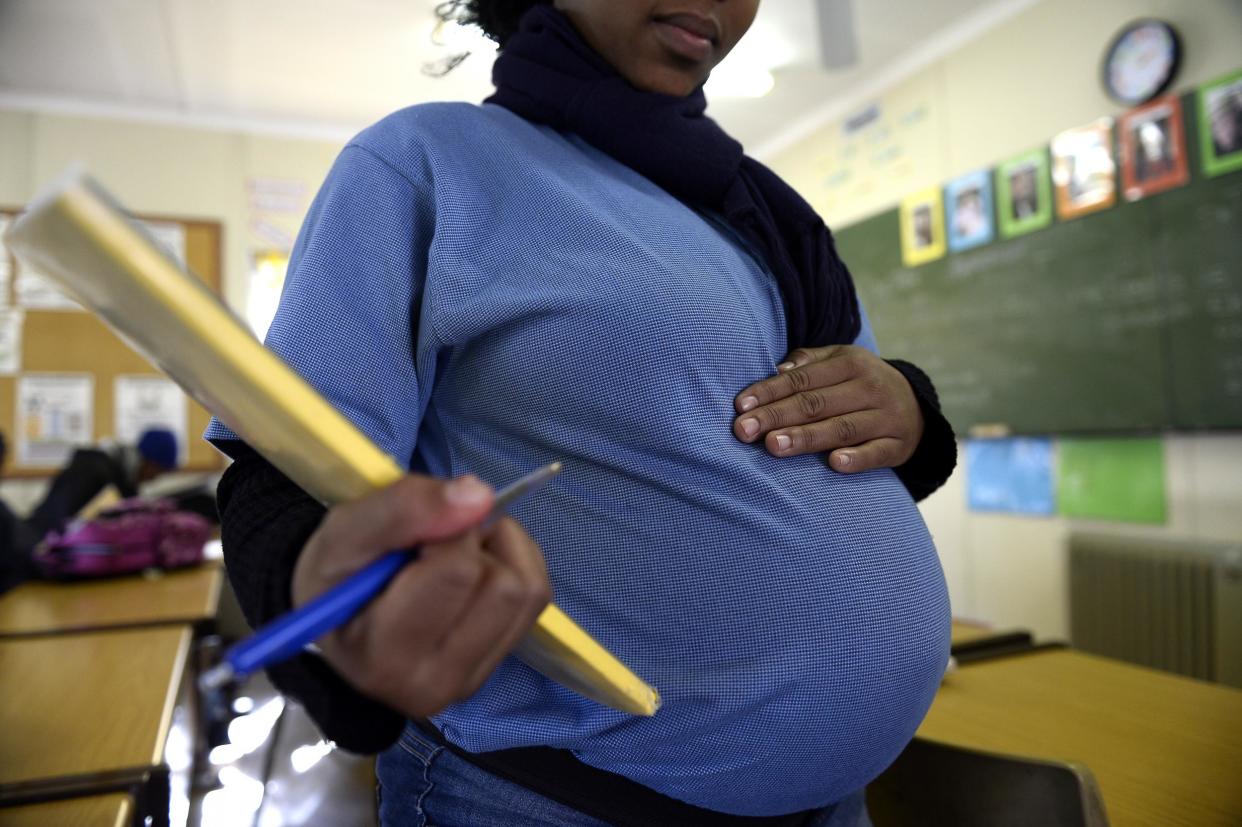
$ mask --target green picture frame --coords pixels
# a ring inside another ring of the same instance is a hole
[[[995,174],[996,206],[1000,236],[1007,239],[1027,234],[1051,225],[1053,218],[1053,206],[1049,154],[1045,147],[1013,158],[998,165]]]
[[[1197,94],[1199,131],[1203,173],[1208,177],[1215,177],[1242,169],[1242,69],[1218,78],[1200,87]]]

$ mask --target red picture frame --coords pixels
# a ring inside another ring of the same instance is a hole
[[[1134,201],[1187,184],[1190,179],[1182,100],[1176,96],[1166,96],[1133,110],[1120,119],[1120,144],[1122,167],[1122,191],[1127,201]]]

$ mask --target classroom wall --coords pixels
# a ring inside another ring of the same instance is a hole
[[[223,228],[223,292],[231,307],[244,314],[252,251],[277,247],[272,235],[296,236],[301,218],[344,142],[285,138],[151,122],[18,111],[0,110],[0,205],[21,206],[70,164],[80,162],[134,212],[221,221]],[[306,192],[297,210],[256,212],[252,207],[246,183],[257,178],[290,183]],[[41,481],[7,480],[0,484],[0,496],[21,513],[38,500],[46,483]],[[275,230],[256,233],[256,218]]]
[[[1172,20],[1184,35],[1188,54],[1178,84],[1184,89],[1242,65],[1242,2],[1233,0],[1042,0],[950,55],[926,67],[880,96],[886,136],[879,143],[855,145],[843,139],[841,121],[828,122],[766,159],[804,193],[833,226],[844,226],[892,206],[905,194],[1044,143],[1056,132],[1120,110],[1099,88],[1098,67],[1106,42],[1126,22],[1142,15]],[[0,204],[21,204],[73,160],[80,160],[134,211],[215,219],[224,223],[224,294],[239,313],[245,308],[250,252],[272,246],[268,236],[255,232],[245,182],[259,176],[303,183],[312,196],[342,144],[338,141],[283,138],[137,121],[0,110]],[[922,506],[942,554],[956,612],[1002,625],[1025,625],[1048,637],[1068,633],[1064,539],[1079,523],[1063,520],[974,514],[967,510],[961,472]],[[1109,530],[1235,540],[1242,536],[1242,435],[1166,436],[1170,524],[1159,529],[1106,525]],[[20,512],[40,495],[40,483],[4,481],[0,494]],[[290,235],[296,233],[301,213],[261,217]]]
[[[843,125],[850,115],[825,124],[766,159],[819,209],[831,226],[842,227],[894,206],[904,195],[1047,143],[1056,132],[1124,111],[1107,97],[1099,84],[1099,67],[1107,42],[1129,20],[1150,15],[1170,20],[1183,35],[1187,55],[1176,86],[1181,91],[1242,66],[1242,1],[1223,0],[1042,0],[955,52],[925,68],[872,101],[858,100],[857,111],[877,102],[881,126],[866,141],[845,137]],[[922,506],[943,560],[956,614],[1006,626],[1025,626],[1048,638],[1068,635],[1066,536],[1077,528],[1234,541],[1242,537],[1242,434],[1170,435],[1165,435],[1169,524],[1158,528],[969,512],[962,469]]]
[[[272,241],[252,231],[254,214],[248,200],[247,182],[258,177],[299,183],[307,194],[300,210],[292,214],[263,214],[263,219],[294,236],[307,207],[343,142],[284,138],[131,120],[0,110],[0,204],[17,205],[25,202],[72,163],[80,162],[133,211],[221,221],[224,226],[224,294],[231,305],[239,309],[245,304],[250,251],[272,246]]]

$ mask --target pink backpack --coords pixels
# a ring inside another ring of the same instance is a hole
[[[67,579],[100,577],[137,572],[152,568],[171,569],[193,565],[202,561],[204,546],[211,534],[211,523],[201,515],[177,510],[170,500],[145,500],[134,498],[117,503],[90,520],[70,523],[63,532],[52,531],[44,538],[34,558],[42,574],[48,578]]]

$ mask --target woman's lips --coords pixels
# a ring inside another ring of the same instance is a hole
[[[714,44],[718,34],[716,21],[692,15],[680,14],[653,20],[657,37],[666,48],[685,59],[698,63],[708,61],[714,50]]]

